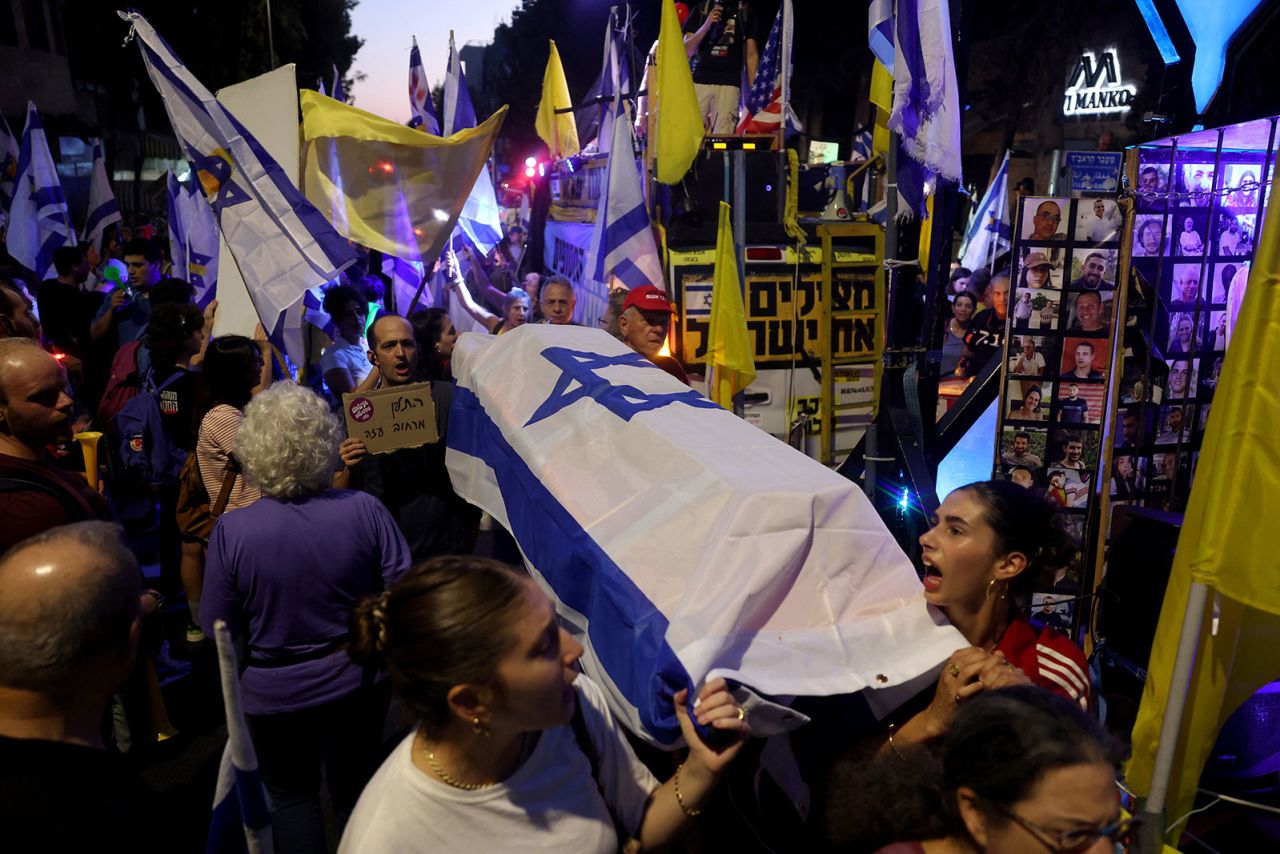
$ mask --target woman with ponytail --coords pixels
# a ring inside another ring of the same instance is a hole
[[[687,691],[674,693],[675,711],[690,752],[671,780],[661,786],[636,757],[610,713],[601,690],[576,668],[584,648],[560,627],[551,601],[529,578],[494,560],[448,555],[419,564],[385,594],[365,596],[353,609],[350,654],[364,668],[387,667],[393,688],[420,721],[383,764],[363,792],[342,839],[340,852],[459,851],[560,851],[588,854],[614,853],[629,836],[649,850],[674,840],[706,803],[711,791],[749,733],[744,716],[720,678],[704,685],[694,705],[695,720],[727,737],[710,746],[698,736],[686,708]]]
[[[1016,602],[1027,600],[1042,570],[1065,566],[1075,554],[1074,543],[1060,526],[1056,508],[1027,489],[1007,480],[972,483],[950,493],[937,511],[933,526],[921,538],[925,596],[964,636],[971,646],[956,651],[945,664],[928,707],[893,728],[883,750],[892,751],[909,744],[943,736],[958,708],[982,691],[1028,682],[1065,697],[1087,710],[1091,701],[1087,662],[1081,650],[1064,633],[1032,623]]]

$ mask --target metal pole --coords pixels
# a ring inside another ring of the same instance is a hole
[[[1149,794],[1142,808],[1144,823],[1140,841],[1140,854],[1157,854],[1161,850],[1165,828],[1165,809],[1170,779],[1202,626],[1208,600],[1209,588],[1204,583],[1193,582],[1188,593],[1181,631],[1154,763]]]
[[[733,167],[732,174],[733,185],[732,210],[735,258],[739,275],[739,281],[744,307],[746,303],[745,249],[745,218],[746,196],[745,167],[745,151],[738,149],[731,154]],[[740,392],[734,396],[733,407],[734,413],[740,417],[744,416],[744,392]]]
[[[885,301],[884,312],[886,336],[892,328],[891,309],[897,274],[890,262],[898,260],[898,228],[896,219],[898,212],[897,167],[898,161],[898,134],[891,132],[886,159],[886,215],[884,248],[885,278]],[[864,491],[874,504],[878,482],[879,458],[878,426],[880,419],[887,410],[888,399],[886,393],[888,383],[886,371],[881,371],[881,379],[879,415],[867,426],[864,445]]]
[[[267,71],[274,70],[277,66],[276,57],[274,49],[273,32],[273,27],[270,0],[265,0],[267,30],[269,53],[269,59],[270,65]]]

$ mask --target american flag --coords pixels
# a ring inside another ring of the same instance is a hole
[[[792,24],[791,0],[784,0],[771,29],[752,85],[745,100],[744,116],[737,128],[737,133],[773,133],[782,126],[784,109],[788,110],[790,55],[792,40]],[[796,124],[795,119],[791,117],[792,125]]]

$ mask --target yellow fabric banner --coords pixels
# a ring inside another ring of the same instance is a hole
[[[656,163],[655,177],[662,183],[675,184],[685,176],[701,148],[704,135],[704,124],[693,83],[691,70],[673,0],[663,0],[662,13],[655,72],[650,79],[650,114],[654,129],[651,136],[653,153]]]
[[[722,201],[719,205],[719,216],[712,295],[707,347],[708,389],[712,400],[726,409],[732,409],[734,395],[746,388],[755,378],[756,372],[746,320],[737,260],[730,218],[730,206]]]
[[[869,96],[869,100],[876,108],[872,145],[874,151],[882,156],[887,156],[890,136],[887,121],[891,111],[893,91],[893,79],[887,68],[879,60],[873,60],[873,72]]]
[[[482,124],[445,138],[430,135],[304,89],[301,93],[303,152],[303,190],[308,199],[330,218],[338,232],[360,244],[406,260],[432,260],[440,253],[487,159],[508,108],[504,106]]]
[[[1133,732],[1133,756],[1126,771],[1130,785],[1138,794],[1148,795],[1190,584],[1199,581],[1214,591],[1200,637],[1168,793],[1166,813],[1174,823],[1191,809],[1198,781],[1223,722],[1255,689],[1277,678],[1276,650],[1280,648],[1280,575],[1266,532],[1280,515],[1280,374],[1274,367],[1280,364],[1280,206],[1273,195],[1218,385],[1156,635],[1142,702]]]
[[[550,39],[550,51],[543,79],[542,90],[535,121],[535,128],[539,137],[548,145],[553,159],[560,159],[577,154],[581,149],[573,112],[556,113],[560,109],[567,109],[572,107],[568,85],[555,41]]]

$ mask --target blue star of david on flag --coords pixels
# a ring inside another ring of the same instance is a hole
[[[637,414],[680,403],[698,408],[719,409],[717,405],[694,390],[664,393],[645,392],[629,384],[615,384],[596,372],[609,367],[635,367],[662,370],[636,352],[611,356],[559,347],[542,350],[541,355],[562,371],[551,393],[523,426],[527,427],[552,416],[584,398],[593,399],[624,421],[629,421]],[[579,386],[570,391],[570,386],[575,383]]]

